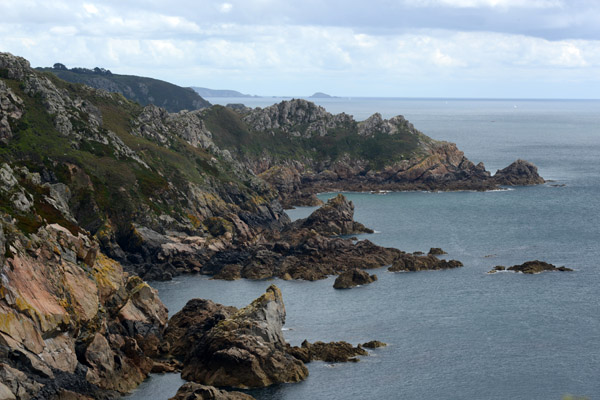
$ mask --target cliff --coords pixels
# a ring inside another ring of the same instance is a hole
[[[114,74],[107,70],[100,68],[96,68],[92,70],[84,68],[75,68],[67,69],[63,64],[55,64],[54,68],[38,68],[39,71],[52,73],[61,79],[68,82],[84,84],[91,87],[121,94],[126,98],[136,102],[143,106],[152,104],[163,108],[170,112],[178,112],[184,110],[194,110],[208,107],[212,105],[191,88],[185,88],[160,80],[138,76]]]

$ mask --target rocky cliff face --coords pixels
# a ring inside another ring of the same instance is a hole
[[[121,265],[100,253],[98,243],[82,232],[75,234],[57,224],[45,225],[29,236],[23,235],[12,218],[4,216],[0,224],[2,235],[2,258],[0,294],[0,371],[2,382],[16,398],[60,398],[66,392],[78,393],[87,398],[113,397],[119,392],[129,392],[145,379],[152,366],[149,356],[154,354],[167,318],[167,311],[158,298],[156,291],[138,278],[126,276]]]
[[[54,203],[69,220],[98,237],[103,252],[126,265],[128,269],[150,279],[167,279],[174,274],[199,268],[197,263],[215,251],[245,240],[260,230],[281,226],[288,221],[272,189],[231,157],[230,153],[215,146],[211,132],[207,129],[199,111],[187,111],[171,114],[153,105],[142,108],[118,95],[61,81],[52,76],[32,70],[27,60],[0,52],[0,139],[6,144],[0,151],[0,156],[12,166],[26,166],[43,181],[51,185],[50,191],[63,193]],[[15,193],[21,200],[21,207],[28,207],[27,196]]]

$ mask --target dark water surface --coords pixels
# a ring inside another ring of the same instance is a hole
[[[172,315],[191,298],[200,297],[235,306],[245,306],[275,282],[282,290],[287,309],[286,339],[297,345],[303,340],[344,340],[355,344],[376,339],[390,344],[355,364],[330,364],[319,362],[309,364],[310,376],[306,381],[252,392],[257,399],[392,399],[559,399],[567,392],[600,399],[600,209],[600,101],[530,101],[402,100],[362,99],[341,110],[332,102],[332,112],[363,110],[366,115],[379,110],[386,117],[403,113],[416,127],[434,138],[456,142],[473,162],[484,161],[490,170],[504,167],[519,157],[535,162],[546,179],[557,180],[544,185],[495,192],[346,194],[355,204],[355,218],[377,232],[360,238],[409,251],[426,251],[431,247],[441,247],[449,253],[446,257],[461,260],[466,266],[457,270],[410,273],[389,273],[384,268],[373,271],[380,279],[371,285],[341,292],[332,288],[334,278],[316,282],[256,281],[216,282],[200,276],[182,276],[168,282],[154,284]],[[527,275],[508,273],[486,274],[494,265],[511,265],[535,259],[573,268],[576,272]],[[165,399],[174,394],[182,382],[177,375],[154,375],[129,399]],[[313,209],[303,208],[288,211],[293,218],[305,216]]]

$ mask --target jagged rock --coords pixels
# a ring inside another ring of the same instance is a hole
[[[447,261],[438,259],[438,258],[432,255],[422,256],[410,254],[403,254],[398,257],[388,269],[390,272],[409,271],[436,270],[450,269],[460,267],[464,266],[460,261],[454,260]]]
[[[352,117],[344,113],[335,115],[330,114],[323,108],[305,100],[301,99],[296,99],[289,101],[285,101],[263,109],[257,107],[242,119],[255,131],[270,132],[280,131],[292,136],[307,138],[313,136],[324,136],[328,130],[337,126],[353,121]]]
[[[329,236],[338,235],[349,235],[359,233],[373,233],[373,230],[367,228],[362,224],[354,221],[354,206],[352,202],[347,200],[342,194],[338,194],[337,196],[327,201],[327,203],[315,211],[306,219],[296,221],[289,229],[312,229],[321,234]]]
[[[232,316],[238,310],[234,307],[229,307],[214,303],[210,300],[198,299],[192,299],[184,306],[182,310],[172,316],[164,333],[164,340],[168,345],[170,355],[183,360],[189,353],[194,344],[199,341],[202,336],[219,322]]]
[[[316,360],[321,360],[327,362],[354,362],[358,361],[357,356],[364,355],[368,355],[368,352],[360,346],[355,347],[348,343],[343,341],[337,342],[331,342],[327,343],[319,341],[312,344],[305,340],[301,345],[301,347],[294,347],[288,346],[287,351],[290,354],[306,363]]]
[[[354,268],[354,269],[346,271],[339,275],[335,281],[333,287],[337,289],[350,288],[360,285],[363,285],[371,283],[377,280],[377,275],[369,275],[366,271]]]
[[[244,393],[235,391],[231,392],[217,389],[213,386],[207,386],[192,382],[188,382],[181,386],[174,397],[169,400],[253,400],[253,397]]]
[[[23,103],[22,99],[15,95],[15,94],[4,82],[0,80],[0,141],[7,143],[12,136],[13,132],[12,131],[11,124],[19,120],[23,114]]]
[[[519,159],[503,169],[497,171],[493,178],[497,184],[506,186],[527,185],[534,185],[541,184],[545,182],[543,178],[538,173],[537,167],[533,164],[527,161]]]
[[[442,255],[447,254],[445,251],[440,248],[430,248],[429,252],[427,253],[430,255]]]
[[[507,270],[506,269],[506,267],[502,266],[495,266],[493,269],[488,272],[488,274],[492,274],[498,272]]]
[[[197,342],[185,361],[182,375],[184,379],[210,385],[246,388],[253,387],[263,387],[277,383],[301,381],[307,377],[308,371],[302,362],[286,353],[282,329],[285,318],[285,309],[280,290],[272,284],[265,293],[248,306],[240,310],[230,317],[219,322]]]
[[[525,274],[535,274],[540,273],[546,271],[559,271],[563,272],[568,271],[574,271],[571,269],[563,266],[559,267],[542,261],[535,260],[533,261],[529,261],[519,265],[515,265],[508,268],[501,266],[497,266],[492,270],[488,273],[493,273],[497,271],[502,271],[504,270],[516,272],[521,272]]]

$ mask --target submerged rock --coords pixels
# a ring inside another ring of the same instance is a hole
[[[355,268],[354,269],[346,271],[339,275],[335,281],[333,287],[337,289],[350,288],[360,285],[363,285],[371,283],[377,280],[377,275],[369,275],[366,271]]]
[[[288,354],[285,350],[286,346],[282,331],[282,327],[285,321],[285,309],[280,290],[272,284],[264,294],[249,305],[227,318],[220,321],[196,342],[185,361],[182,375],[184,379],[210,385],[244,388],[264,387],[277,383],[298,382],[308,377],[308,371],[302,362]]]

